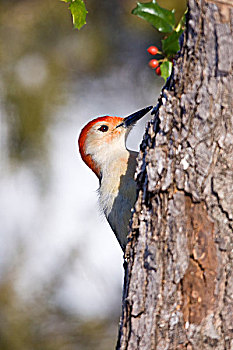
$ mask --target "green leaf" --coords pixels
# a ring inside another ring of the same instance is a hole
[[[80,29],[85,23],[86,25],[86,14],[88,13],[85,7],[83,0],[72,0],[74,1],[70,2],[69,8],[71,12],[73,20],[74,27],[78,29]]]
[[[172,62],[168,61],[164,61],[160,66],[161,73],[161,77],[163,77],[166,82],[167,78],[171,75],[172,70],[172,66],[173,66]]]
[[[184,30],[186,23],[186,15],[188,11],[188,9],[185,10],[187,11],[185,11],[183,16],[181,18],[178,24],[175,29],[178,33],[181,29]]]
[[[179,39],[185,27],[186,17],[187,10],[186,10],[172,34],[167,37],[167,38],[162,40],[162,49],[164,53],[166,56],[170,56],[176,54],[180,49]]]
[[[175,10],[168,10],[161,7],[157,4],[156,0],[151,1],[153,2],[146,3],[142,3],[138,2],[137,6],[134,10],[133,8],[132,14],[136,15],[141,18],[145,20],[151,24],[160,32],[172,32],[173,29],[175,25],[175,19],[174,14]]]
[[[166,39],[162,40],[162,49],[164,53],[166,56],[170,56],[176,54],[179,50],[180,49],[179,38],[183,31],[183,29],[180,29],[178,32],[174,31],[173,31],[171,35],[169,35]]]
[[[71,1],[72,0],[59,0],[67,3]]]

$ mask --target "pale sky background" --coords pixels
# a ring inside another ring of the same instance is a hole
[[[73,251],[75,255],[74,263],[67,269],[56,297],[57,301],[69,310],[86,318],[96,316],[106,317],[117,305],[120,310],[123,275],[123,255],[116,239],[108,224],[98,208],[97,194],[98,180],[82,161],[77,150],[77,135],[88,121],[99,115],[114,115],[125,116],[151,104],[155,105],[160,88],[154,84],[154,77],[145,70],[137,76],[137,81],[132,81],[132,73],[129,66],[115,69],[109,74],[78,85],[69,86],[69,94],[64,87],[65,103],[57,107],[55,122],[51,124],[46,135],[48,159],[44,169],[42,163],[33,170],[25,165],[16,168],[8,162],[6,143],[7,131],[4,108],[1,109],[1,144],[0,215],[1,229],[0,244],[1,248],[0,267],[3,272],[6,266],[13,268],[15,263],[20,267],[15,277],[15,287],[22,298],[30,299],[47,282],[62,269],[63,263]],[[146,121],[152,118],[149,114],[141,120],[130,134],[127,145],[131,149],[138,150],[145,128]],[[46,77],[46,68],[37,56],[33,58],[37,60],[38,82]],[[24,63],[30,70],[28,56],[26,63],[22,61],[19,67],[19,79],[25,79],[21,71]],[[43,183],[38,182],[37,172],[42,173]],[[25,84],[36,84],[27,80]],[[32,71],[35,65],[31,64]]]

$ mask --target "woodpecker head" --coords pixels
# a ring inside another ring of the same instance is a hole
[[[138,111],[124,118],[113,116],[107,116],[99,117],[89,122],[81,131],[78,141],[80,154],[83,160],[100,179],[103,166],[108,162],[108,159],[119,156],[120,152],[126,149],[125,144],[129,132],[135,123],[153,108],[153,106],[149,106]]]

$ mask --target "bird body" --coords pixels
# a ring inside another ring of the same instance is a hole
[[[126,141],[128,134],[135,122],[148,112],[153,106],[149,106],[125,118],[105,116],[97,118],[88,123],[82,130],[78,140],[80,153],[83,160],[96,175],[99,179],[100,184],[99,191],[99,200],[100,206],[105,215],[123,250],[124,250],[127,242],[128,226],[131,215],[131,210],[135,203],[136,197],[136,184],[134,180],[134,175],[136,168],[136,164],[137,152],[126,149]]]
[[[134,175],[136,167],[136,162],[137,152],[127,151],[122,154],[118,154],[118,158],[115,158],[109,167],[107,171],[103,172],[103,174],[99,190],[99,202],[102,209],[123,250],[125,248],[127,241],[128,226],[131,214],[131,209],[134,205],[136,198],[136,184],[134,180]]]

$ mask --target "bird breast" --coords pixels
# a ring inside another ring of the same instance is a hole
[[[111,162],[108,167],[103,173],[99,190],[99,200],[100,206],[108,220],[110,225],[117,237],[122,247],[124,248],[127,240],[128,226],[131,215],[131,208],[134,206],[136,198],[136,184],[134,180],[134,175],[136,167],[136,160],[137,152],[127,151],[127,154]]]

